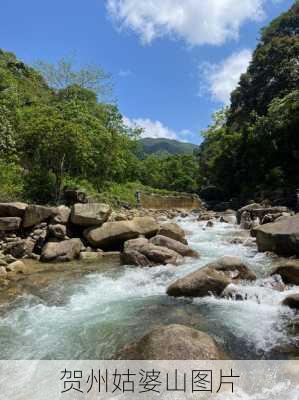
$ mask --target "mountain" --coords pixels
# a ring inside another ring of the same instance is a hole
[[[172,155],[179,154],[192,154],[194,150],[195,150],[199,147],[194,144],[182,142],[175,140],[163,138],[145,138],[140,140],[140,148],[139,153],[143,156],[160,153],[167,153]]]

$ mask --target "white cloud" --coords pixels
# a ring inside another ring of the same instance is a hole
[[[264,5],[268,0],[106,0],[106,6],[109,14],[120,28],[128,28],[138,34],[144,43],[151,43],[156,37],[168,36],[183,39],[190,45],[197,45],[208,44],[217,45],[225,43],[227,40],[238,39],[240,28],[247,20],[256,21],[261,19],[265,16],[264,11]]]
[[[143,132],[141,136],[143,138],[149,137],[150,138],[165,138],[179,140],[178,134],[172,130],[164,125],[159,121],[153,121],[147,118],[145,119],[140,118],[136,119],[130,119],[124,116],[124,122],[127,126],[131,128],[135,127],[139,127],[143,129]]]
[[[241,74],[245,72],[251,60],[252,53],[248,48],[241,51],[234,53],[226,59],[218,64],[205,63],[200,65],[200,71],[201,77],[203,76],[205,83],[202,87],[205,91],[207,90],[211,95],[213,100],[226,104],[228,104],[230,100],[230,94],[237,86],[239,82]]]

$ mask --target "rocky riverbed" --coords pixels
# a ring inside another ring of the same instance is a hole
[[[90,227],[74,224],[74,210],[70,211],[67,222],[55,221],[52,214],[32,227],[3,235],[2,245],[4,273],[0,295],[0,353],[2,359],[77,359],[132,358],[239,358],[244,359],[297,358],[296,314],[298,307],[297,289],[299,264],[296,259],[284,259],[272,253],[259,253],[255,241],[249,230],[242,229],[236,223],[236,214],[231,211],[218,214],[201,209],[190,212],[178,211],[130,210],[114,213],[109,210],[106,222]],[[33,254],[22,254],[16,262],[8,250],[27,240],[36,240],[36,230],[44,231],[44,242],[40,249],[41,256],[50,243],[58,244],[75,239],[83,243],[71,262],[64,262],[64,253],[60,251],[56,257],[39,261],[38,246]],[[53,238],[53,221],[65,227],[64,236]],[[94,216],[88,213],[89,223],[95,224]],[[94,242],[88,246],[90,231]],[[1,217],[6,218],[21,218],[26,221],[24,214],[19,217]]]

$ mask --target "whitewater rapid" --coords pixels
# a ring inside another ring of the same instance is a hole
[[[276,291],[271,288],[269,275],[272,259],[258,252],[249,238],[247,245],[230,243],[234,237],[242,237],[243,233],[237,226],[218,222],[211,228],[205,228],[206,223],[197,221],[194,215],[184,219],[178,217],[177,221],[186,232],[190,246],[201,254],[201,259],[187,259],[182,266],[159,266],[154,268],[124,267],[111,268],[103,272],[90,274],[71,281],[57,278],[47,289],[43,298],[35,294],[26,295],[18,299],[13,307],[0,315],[0,359],[110,359],[124,345],[139,338],[156,326],[169,323],[182,323],[205,331],[212,335],[216,340],[232,358],[244,359],[277,358],[277,348],[288,346],[292,339],[288,334],[287,325],[293,314],[291,310],[280,305],[282,299],[295,290],[291,288],[283,292]],[[166,295],[167,286],[177,279],[224,255],[235,255],[241,257],[259,275],[256,282],[238,285],[237,289],[246,295],[247,300],[239,301],[209,297],[198,299],[173,299]]]

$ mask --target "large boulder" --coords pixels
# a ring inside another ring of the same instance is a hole
[[[162,225],[161,226],[157,233],[159,235],[165,236],[180,242],[187,245],[188,243],[185,237],[185,233],[184,231],[178,224],[174,223],[166,223]]]
[[[287,217],[280,221],[260,226],[254,229],[254,235],[256,236],[258,248],[260,252],[270,251],[275,253],[279,255],[288,256],[299,255],[299,214],[294,215],[296,216]]]
[[[100,226],[107,221],[112,211],[111,207],[109,205],[100,203],[90,203],[84,204],[76,203],[72,208],[71,218],[71,222],[75,225],[85,227]]]
[[[71,211],[71,210],[69,207],[62,205],[58,207],[57,207],[55,211],[55,215],[52,220],[53,224],[61,224],[66,225],[68,222],[70,217]]]
[[[22,221],[20,217],[3,217],[1,218],[0,219],[0,231],[9,232],[17,231],[20,228],[21,224]]]
[[[232,283],[247,279],[252,280],[256,279],[255,274],[237,257],[223,257],[176,281],[168,287],[167,292],[168,295],[176,297],[204,297],[212,294],[219,296],[228,285]]]
[[[276,266],[271,275],[280,275],[284,283],[289,284],[299,285],[299,260],[287,260],[286,262],[280,263]]]
[[[212,294],[219,296],[223,291],[231,282],[229,278],[221,271],[217,271],[211,268],[202,268],[176,281],[168,287],[167,292],[168,296],[179,297],[204,297]]]
[[[64,262],[71,261],[75,259],[79,258],[81,249],[83,245],[80,239],[72,239],[59,242],[49,242],[43,247],[41,257],[41,262]]]
[[[16,202],[13,202],[9,203],[0,203],[0,217],[18,217],[22,218],[28,205],[26,203]]]
[[[56,208],[37,205],[30,205],[26,208],[23,221],[23,227],[25,228],[29,228],[39,224],[42,222],[46,221],[52,217],[53,218],[56,214]]]
[[[215,269],[215,270],[224,272],[232,281],[247,280],[253,281],[256,280],[256,274],[252,271],[250,269],[247,264],[244,263],[241,258],[234,256],[224,256],[211,263],[207,267]]]
[[[151,267],[157,265],[164,264],[162,265],[171,264],[180,264],[183,260],[180,254],[173,250],[166,247],[160,246],[153,243],[145,238],[138,238],[125,242],[124,247],[124,251],[122,257],[124,263],[130,265],[134,265],[147,267]]]
[[[129,221],[124,221],[108,222],[104,223],[101,227],[88,229],[84,231],[84,236],[89,243],[94,247],[107,248],[115,246],[121,247],[125,241],[136,238],[140,235],[143,235],[149,237],[154,236],[158,230],[159,226],[153,218],[147,217],[136,217]]]
[[[139,234],[149,238],[157,234],[157,232],[159,229],[160,225],[156,222],[154,218],[150,217],[136,217],[134,218],[133,218],[132,222],[136,228]]]
[[[186,245],[178,241],[165,236],[159,235],[156,236],[150,239],[150,242],[155,245],[168,248],[168,249],[173,250],[183,256],[190,257],[199,257],[199,255],[197,252]]]
[[[143,246],[140,252],[150,260],[153,264],[157,265],[164,264],[162,265],[171,264],[175,264],[175,265],[179,264],[183,262],[183,258],[176,252],[170,249],[149,243],[148,245]]]
[[[119,359],[130,360],[213,360],[224,359],[224,353],[218,347],[214,339],[205,333],[195,329],[181,325],[174,324],[165,326],[158,327],[135,343],[125,346],[115,357]]]

